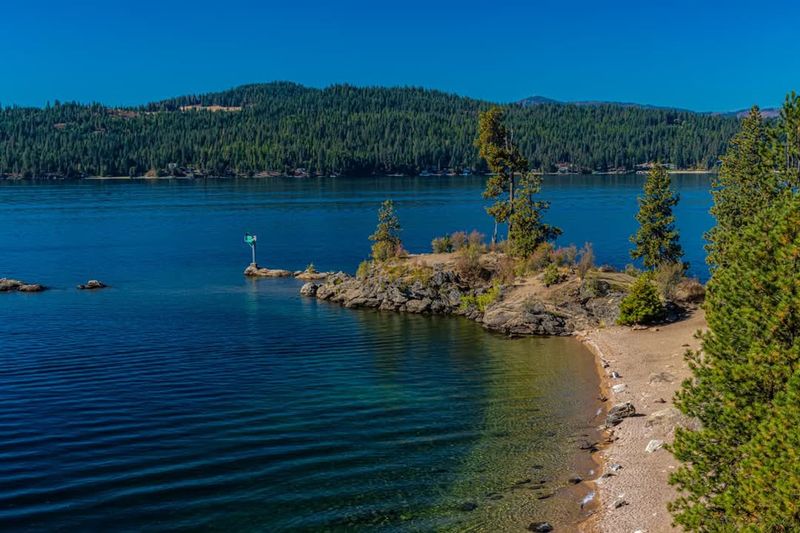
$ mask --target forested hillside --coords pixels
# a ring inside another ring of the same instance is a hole
[[[284,82],[243,86],[224,92],[176,98],[136,108],[111,108],[96,104],[56,103],[43,108],[8,107],[0,110],[0,175],[66,177],[189,173],[220,176],[251,175],[264,172],[293,173],[300,168],[311,174],[356,174],[417,173],[426,170],[484,170],[474,145],[478,112],[489,107],[491,103],[419,88],[359,88],[343,85],[318,90]],[[575,169],[603,171],[656,160],[683,168],[711,168],[740,124],[737,118],[675,110],[628,107],[613,105],[582,106],[565,104],[544,104],[528,107],[512,104],[505,106],[516,143],[534,167],[550,172],[563,162]]]

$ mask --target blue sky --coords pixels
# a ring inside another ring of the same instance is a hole
[[[800,6],[788,1],[722,2],[644,0],[607,2],[569,1],[352,1],[200,1],[142,0],[136,2],[83,0],[26,2],[10,0],[0,5],[0,104],[40,105],[53,100],[98,101],[113,105],[136,104],[182,94],[220,90],[244,83],[288,80],[319,87],[344,82],[360,85],[415,85],[501,102],[538,94],[562,100],[616,100],[717,111],[740,109],[756,103],[765,107],[780,104],[786,92],[800,88]]]

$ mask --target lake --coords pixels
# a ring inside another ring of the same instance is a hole
[[[587,489],[568,485],[572,474],[588,475],[592,465],[580,444],[594,435],[598,386],[592,355],[573,339],[508,339],[493,335],[464,319],[349,310],[300,296],[296,280],[247,280],[241,275],[251,253],[241,239],[248,230],[259,235],[259,264],[300,270],[312,261],[320,270],[353,270],[367,255],[378,206],[386,197],[395,200],[408,251],[429,251],[432,237],[460,229],[491,233],[492,223],[483,210],[481,177],[360,179],[118,182],[0,182],[0,275],[52,286],[42,294],[0,294],[0,530],[156,530],[199,529],[274,531],[381,529],[389,531],[522,529],[535,519],[567,524],[582,517],[578,503]],[[599,262],[624,266],[642,176],[547,176],[542,196],[553,202],[547,220],[565,229],[560,244],[593,242]],[[676,212],[685,250],[696,276],[705,277],[702,234],[711,225],[708,175],[680,175],[675,178],[683,199]],[[73,287],[94,277],[112,286],[101,292],[79,292]]]

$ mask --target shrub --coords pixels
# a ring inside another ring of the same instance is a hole
[[[594,254],[592,244],[588,242],[581,248],[580,255],[580,259],[577,265],[578,274],[581,280],[585,279],[586,275],[594,266]]]
[[[371,264],[369,260],[365,260],[360,263],[356,272],[356,278],[361,279],[365,279],[368,275],[370,270]]]
[[[477,310],[482,313],[486,311],[487,308],[499,298],[500,294],[500,284],[496,284],[484,293],[476,296],[471,295],[467,296],[462,296],[461,301],[461,309],[465,311],[471,306],[475,306]]]
[[[562,248],[557,249],[555,253],[556,261],[559,265],[571,265],[575,264],[578,252],[578,251],[575,245],[570,245],[570,246]]]
[[[627,264],[624,269],[624,273],[628,275],[633,277],[637,277],[641,274],[641,270],[632,264]]]
[[[639,276],[633,284],[629,293],[622,301],[620,305],[620,315],[617,322],[622,325],[648,324],[658,320],[664,316],[664,308],[659,297],[658,291],[652,280],[650,274],[644,274]]]
[[[553,245],[549,243],[541,243],[529,257],[527,261],[527,269],[530,271],[537,272],[543,269],[552,262]]]
[[[317,273],[317,269],[315,267],[313,263],[309,263],[305,270],[305,272],[311,274],[315,274]]]
[[[495,276],[502,284],[509,284],[513,283],[515,276],[516,262],[511,256],[504,255],[499,257],[496,264],[496,269]]]
[[[490,251],[498,253],[505,253],[509,250],[508,241],[501,241],[494,243],[490,247]]]
[[[468,236],[468,245],[472,247],[476,247],[482,250],[485,245],[485,235],[481,233],[474,229]]]
[[[469,245],[459,250],[455,263],[455,270],[463,280],[474,281],[481,279],[483,270],[480,264],[480,257],[483,251],[476,246]]]
[[[432,248],[434,253],[448,253],[452,251],[453,247],[451,237],[447,235],[433,239],[432,244]]]
[[[678,302],[699,303],[704,300],[706,291],[704,285],[696,279],[682,279],[676,286],[673,292],[673,299]]]
[[[456,251],[460,250],[467,244],[468,240],[467,234],[463,231],[456,231],[450,236],[450,240],[452,245],[452,249]]]
[[[665,300],[672,300],[674,296],[674,292],[677,286],[684,277],[685,267],[683,263],[678,262],[676,263],[668,263],[660,265],[654,272],[653,280],[657,287],[661,296]]]
[[[562,279],[561,273],[555,263],[551,263],[544,269],[543,280],[543,284],[547,287],[560,283]]]

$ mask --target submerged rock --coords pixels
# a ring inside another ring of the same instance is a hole
[[[294,274],[288,270],[278,269],[271,269],[259,267],[256,263],[251,263],[244,271],[244,275],[250,277],[290,277]]]
[[[554,527],[550,523],[546,522],[534,522],[529,525],[528,530],[532,532],[539,533],[548,533],[554,530]]]
[[[0,292],[40,292],[46,289],[43,285],[37,284],[30,284],[17,280],[6,278],[0,278]]]
[[[101,281],[95,280],[90,280],[85,284],[81,284],[76,287],[80,290],[93,290],[105,288],[108,286]]]

